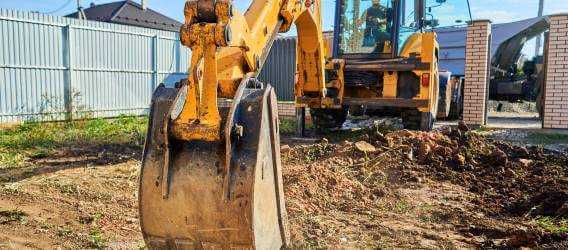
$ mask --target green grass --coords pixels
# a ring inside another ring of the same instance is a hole
[[[283,135],[294,135],[296,134],[297,124],[296,120],[294,118],[280,117],[280,134]],[[313,129],[313,125],[311,123],[307,122],[306,123],[306,130],[310,130]]]
[[[86,145],[119,144],[131,144],[140,145],[143,143],[147,128],[147,118],[133,117],[123,116],[115,119],[95,119],[66,122],[49,123],[27,122],[13,128],[9,129],[0,130],[0,169],[19,167],[24,164],[28,159],[49,157],[57,147],[72,147]]]
[[[103,234],[99,227],[94,227],[89,234],[90,238],[91,247],[98,249],[101,249],[106,247],[106,245],[107,241],[103,235]]]
[[[18,210],[3,210],[5,211],[0,211],[0,224],[5,224],[11,222],[19,222],[23,224],[27,223],[27,214],[22,211]]]
[[[406,201],[402,200],[398,200],[394,205],[394,210],[395,212],[400,214],[404,214],[410,211],[412,208],[411,204],[410,204]]]
[[[142,145],[144,141],[146,133],[148,118],[122,116],[115,119],[90,119],[67,122],[50,122],[46,123],[34,122],[26,122],[10,129],[0,129],[0,169],[18,168],[28,164],[30,159],[49,158],[58,147],[71,147],[92,146],[110,144],[119,144]],[[287,118],[281,118],[280,123],[280,133],[286,135],[292,135],[296,133],[296,123],[295,119]],[[305,127],[312,130],[312,125],[308,123]]]
[[[568,233],[568,220],[566,219],[560,219],[544,216],[546,217],[541,217],[536,219],[536,224],[541,228],[552,233],[556,233],[560,234],[564,233]]]
[[[533,132],[535,133],[530,133],[527,137],[527,138],[531,143],[536,144],[568,144],[568,134],[558,133],[553,133]]]
[[[104,236],[102,231],[98,224],[98,221],[102,218],[102,214],[97,213],[92,216],[92,220],[91,224],[92,224],[91,230],[89,235],[90,237],[90,243],[91,247],[99,249],[105,248],[107,243],[107,239]]]
[[[283,134],[292,134],[296,133],[296,122],[294,119],[288,118],[280,118],[280,133]]]

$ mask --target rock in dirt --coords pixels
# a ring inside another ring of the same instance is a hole
[[[528,167],[533,164],[533,161],[529,159],[520,159],[518,160],[522,165],[524,167]]]
[[[281,153],[286,153],[290,152],[291,149],[289,145],[282,145],[280,149]]]
[[[411,147],[405,154],[406,159],[410,161],[414,160],[414,153]]]
[[[419,146],[418,152],[418,156],[421,160],[425,160],[428,155],[430,154],[431,150],[431,146],[427,143],[421,143]]]
[[[516,178],[517,174],[511,169],[509,168],[505,170],[505,176],[511,178]]]
[[[492,153],[491,156],[493,160],[494,163],[501,166],[506,165],[508,161],[508,157],[506,153],[499,149],[495,149]]]
[[[464,166],[466,162],[465,158],[464,156],[460,154],[456,154],[454,158],[455,162],[460,166]]]
[[[470,131],[470,128],[469,127],[465,122],[461,121],[458,124],[458,129],[461,131],[465,132]]]
[[[467,229],[468,224],[485,226],[466,233],[467,240],[481,248],[514,246],[518,247],[555,246],[565,246],[566,238],[538,238],[541,228],[532,228],[538,216],[549,216],[553,218],[568,218],[568,183],[566,179],[568,155],[531,147],[519,147],[505,141],[496,141],[476,132],[466,132],[453,128],[438,132],[425,132],[402,130],[379,134],[371,130],[360,136],[352,137],[340,143],[320,144],[305,146],[294,146],[284,159],[284,183],[291,217],[296,221],[297,235],[315,242],[324,242],[319,230],[323,230],[322,236],[337,242],[344,232],[345,225],[338,224],[336,215],[351,213],[344,221],[351,221],[351,215],[369,212],[375,219],[384,214],[383,209],[374,209],[379,204],[387,204],[402,197],[398,187],[402,184],[406,190],[418,187],[437,189],[450,183],[460,187],[450,189],[457,194],[467,193],[470,198],[463,197],[465,212],[455,211],[443,214],[454,227]],[[313,217],[318,213],[335,215],[321,221],[302,219]],[[375,150],[381,151],[382,155],[374,154],[370,160],[361,156],[361,152],[371,152]],[[356,223],[363,231],[373,231],[371,226]],[[315,159],[306,163],[306,153]],[[370,217],[359,217],[367,224]],[[527,230],[517,232],[511,231],[518,228]],[[404,193],[404,197],[409,196],[414,193]],[[510,226],[516,222],[519,226]],[[388,145],[389,150],[382,150]]]
[[[506,243],[507,246],[516,248],[524,246],[535,246],[535,243],[539,241],[539,236],[534,232],[529,231],[525,229],[518,229],[511,233],[512,237],[509,238]]]
[[[514,149],[515,153],[519,156],[517,157],[530,157],[530,154],[527,148],[525,147],[517,147],[515,148]]]
[[[376,147],[364,141],[359,141],[355,143],[355,147],[361,152],[366,153],[372,153],[377,151]]]

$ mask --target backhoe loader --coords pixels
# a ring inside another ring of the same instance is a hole
[[[303,71],[298,71],[299,76],[295,88],[295,92],[297,107],[301,110],[306,107],[310,108],[312,120],[316,127],[325,129],[339,127],[345,120],[349,111],[353,114],[360,115],[364,113],[401,116],[405,128],[423,130],[427,131],[432,129],[438,108],[439,88],[439,75],[438,70],[439,48],[435,33],[425,29],[438,25],[438,21],[430,14],[432,6],[426,6],[429,1],[421,0],[336,0],[336,13],[333,44],[329,44],[333,49],[332,55],[327,55],[323,82],[318,83],[305,77]],[[436,0],[436,7],[441,7],[447,0]],[[304,56],[299,52],[298,57]]]
[[[191,0],[186,2],[184,10],[185,21],[180,31],[180,42],[192,50],[188,78],[173,87],[159,86],[153,93],[148,133],[143,156],[139,194],[139,208],[141,229],[147,246],[152,249],[220,249],[239,248],[277,249],[287,245],[289,241],[287,216],[285,207],[280,156],[279,128],[276,97],[273,88],[257,79],[276,35],[288,31],[294,24],[298,34],[297,54],[297,82],[295,88],[298,105],[312,108],[315,120],[336,123],[342,119],[346,105],[376,105],[398,101],[405,107],[412,107],[423,113],[434,114],[437,79],[437,45],[434,33],[422,32],[424,0],[411,0],[418,10],[405,13],[415,17],[412,31],[403,47],[399,48],[394,36],[399,35],[401,4],[407,0],[382,1],[384,13],[365,11],[365,19],[382,18],[386,20],[366,20],[379,26],[382,32],[394,32],[390,35],[358,31],[355,27],[364,23],[357,21],[344,21],[348,13],[358,18],[364,14],[357,11],[345,11],[347,7],[360,2],[356,0],[338,0],[334,55],[327,55],[322,31],[321,0],[254,0],[244,15],[233,8],[231,0]],[[218,107],[217,98],[231,98],[232,102],[229,108]]]

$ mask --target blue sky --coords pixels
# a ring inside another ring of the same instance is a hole
[[[539,0],[470,0],[473,18],[476,19],[489,19],[496,23],[510,22],[533,17],[537,15],[538,3]],[[64,15],[73,12],[76,8],[76,0],[0,0],[0,8],[7,9],[15,9],[29,11],[36,11],[44,13],[50,13],[54,15]],[[185,0],[149,0],[149,7],[175,19],[183,21],[183,7]],[[323,16],[324,28],[328,30],[332,29],[334,17],[334,12],[335,0],[322,0],[323,6]],[[545,5],[544,14],[568,12],[568,0],[545,0]],[[252,0],[233,0],[239,10],[244,11]],[[82,0],[83,7],[87,7],[92,2],[99,4],[111,2],[115,0]],[[446,0],[450,3],[454,2],[458,5],[466,0]],[[528,48],[524,51],[529,51],[532,49]]]
[[[532,17],[536,15],[538,6],[538,0],[470,0],[474,19],[491,19],[495,23],[508,22]],[[69,2],[67,6],[53,13],[55,15],[63,15],[71,12],[76,8],[75,4],[76,0],[0,0],[0,8],[9,9],[16,9],[29,11],[50,12],[55,11]],[[149,7],[181,21],[183,18],[183,5],[186,0],[149,0]],[[568,12],[568,0],[545,0],[545,14],[565,12]],[[333,12],[335,0],[323,0],[324,26],[328,29],[332,29],[333,19]],[[251,0],[234,0],[238,8],[242,10],[246,9]],[[114,1],[112,0],[82,0],[84,7],[88,6],[92,2],[100,4]],[[448,2],[460,1],[460,2],[465,0],[448,0]]]

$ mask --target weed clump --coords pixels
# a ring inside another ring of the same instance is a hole
[[[0,211],[0,224],[7,224],[13,222],[19,222],[23,224],[25,224],[27,220],[27,214],[24,212],[20,210],[3,210],[5,211]]]

